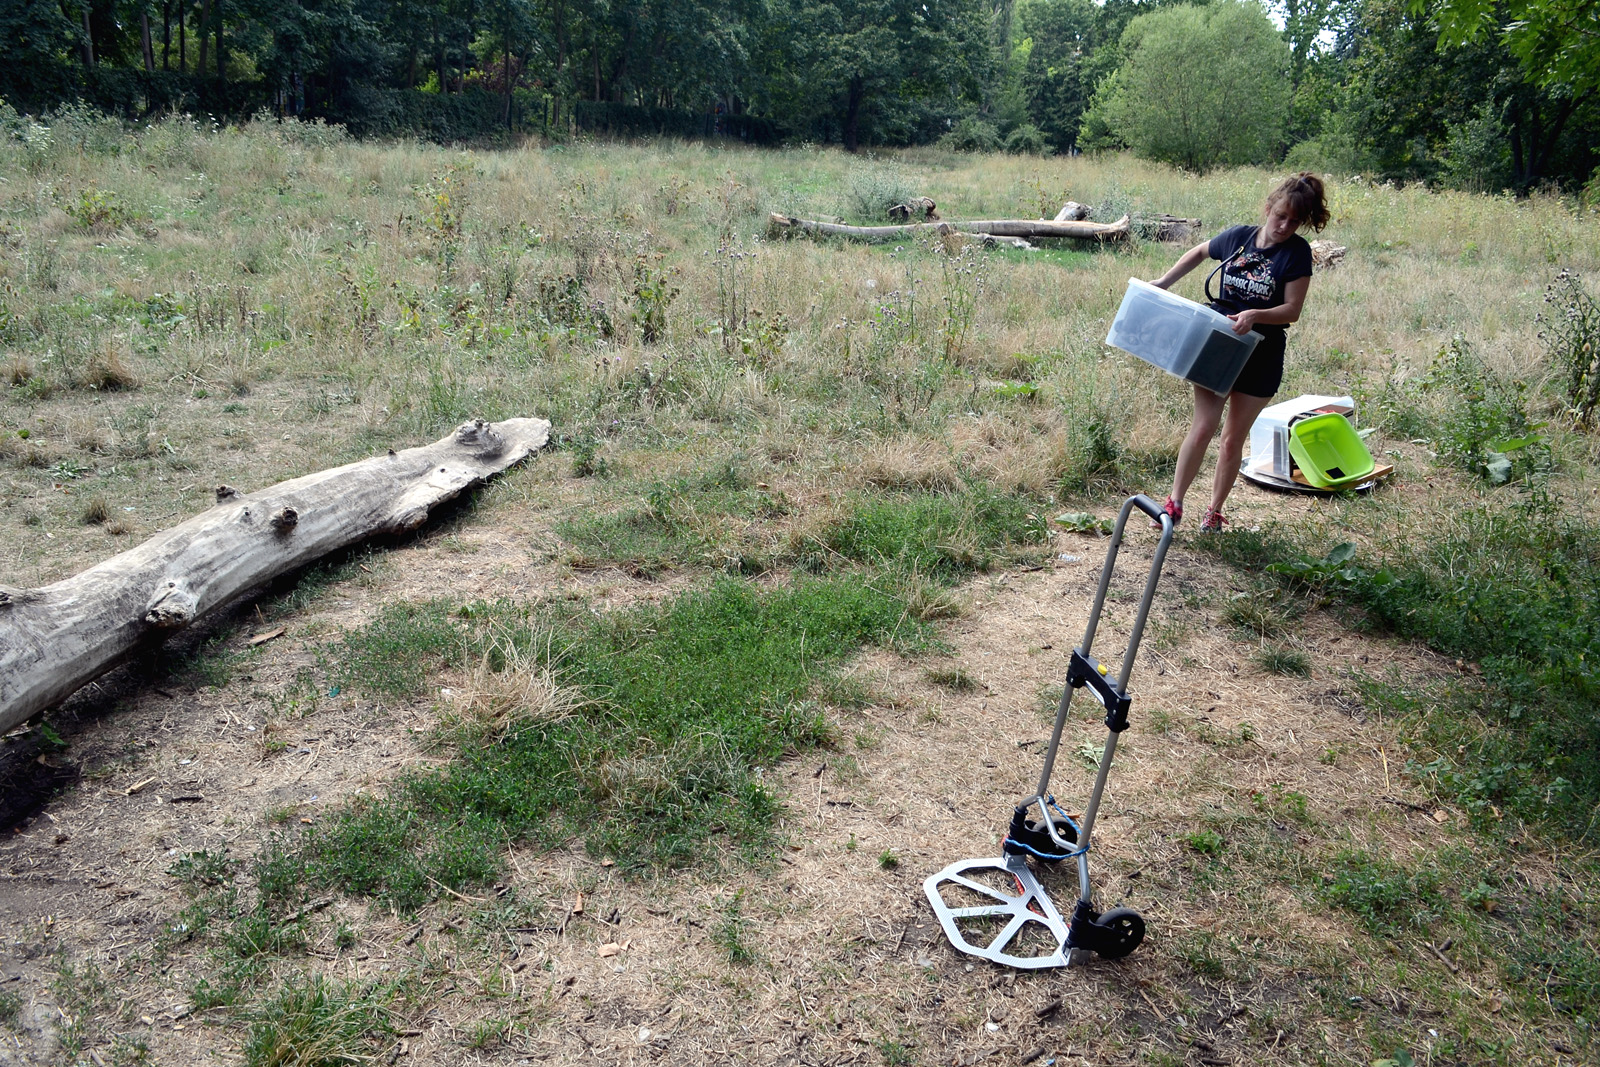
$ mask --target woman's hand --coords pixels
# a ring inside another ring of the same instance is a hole
[[[1241,336],[1249,332],[1262,315],[1261,311],[1253,309],[1249,309],[1227,316],[1233,323],[1232,331]]]

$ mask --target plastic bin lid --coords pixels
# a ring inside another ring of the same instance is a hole
[[[1214,329],[1232,331],[1234,322],[1226,316],[1205,305],[1138,279],[1130,277],[1129,286],[1173,307],[1188,312],[1198,314],[1209,321]]]

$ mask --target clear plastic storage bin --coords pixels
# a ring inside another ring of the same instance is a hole
[[[1235,334],[1231,319],[1205,306],[1136,279],[1130,279],[1127,291],[1106,338],[1106,343],[1223,396],[1230,391],[1237,376],[1261,338],[1258,333]]]

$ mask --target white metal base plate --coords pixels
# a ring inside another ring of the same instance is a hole
[[[952,945],[960,951],[1010,967],[1029,970],[1069,966],[1071,950],[1065,947],[1069,928],[1021,856],[1008,863],[1007,859],[972,859],[955,862],[925,880],[924,889],[933,910]],[[1020,935],[1049,936],[1056,950],[1038,955],[1018,955],[1006,951]],[[973,944],[960,923],[962,919],[1000,923],[1000,929],[985,946]],[[947,903],[940,889],[944,887],[955,887],[992,902],[960,907]],[[1010,894],[972,876],[999,871],[1011,879],[1017,890]],[[1035,924],[1042,929],[1029,931],[1028,924]]]

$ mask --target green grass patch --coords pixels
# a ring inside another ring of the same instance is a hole
[[[746,522],[727,522],[729,518],[742,520],[779,518],[789,509],[781,495],[750,485],[736,460],[712,471],[655,482],[647,487],[642,505],[604,514],[579,516],[558,523],[555,530],[571,548],[571,562],[578,566],[615,565],[638,577],[652,577],[678,565],[707,564],[738,573],[760,573],[770,564],[745,535]]]
[[[405,777],[386,797],[363,799],[307,833],[296,848],[281,852],[286,888],[301,878],[415,907],[444,886],[454,889],[494,879],[507,837],[552,845],[574,838],[630,867],[684,866],[710,859],[724,850],[714,842],[754,855],[769,847],[778,804],[761,775],[786,752],[825,742],[832,731],[817,698],[842,662],[865,644],[916,646],[926,637],[902,600],[853,575],[763,592],[730,578],[661,606],[646,606],[597,619],[579,610],[522,621],[522,650],[592,702],[579,715],[517,718],[493,744],[467,731],[455,763]],[[489,648],[492,633],[505,634],[513,608],[469,610],[465,620],[436,603],[395,607],[346,642],[346,650],[384,650],[389,657],[378,683],[419,685],[430,665],[451,648]],[[533,621],[556,635],[533,642]]]
[[[1321,891],[1323,899],[1355,914],[1370,933],[1385,935],[1428,930],[1440,916],[1444,903],[1440,890],[1440,873],[1431,869],[1410,871],[1387,859],[1348,849],[1334,858],[1332,873],[1326,876]]]
[[[901,573],[952,583],[974,572],[984,572],[1016,556],[1018,548],[1047,542],[1047,526],[1028,500],[999,494],[980,483],[958,494],[897,494],[860,500],[851,513],[825,531],[820,539],[827,556],[882,567]]]
[[[386,987],[317,977],[291,979],[272,997],[252,1012],[251,1025],[243,1053],[246,1067],[287,1067],[292,1064],[313,1067],[374,1061],[392,1042],[393,1026],[388,1007],[392,991]]]

